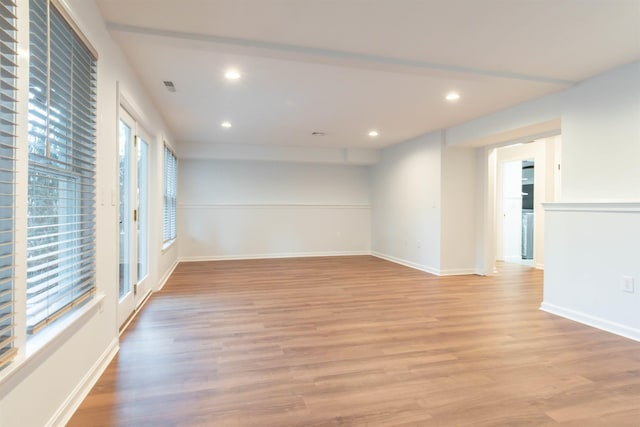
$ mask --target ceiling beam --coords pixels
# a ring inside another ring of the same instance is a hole
[[[323,62],[340,63],[344,65],[357,63],[382,68],[392,67],[437,72],[456,73],[466,75],[497,78],[566,86],[572,86],[578,82],[574,81],[544,76],[507,72],[423,61],[334,50],[262,41],[205,34],[184,32],[128,25],[111,22],[107,22],[107,27],[110,31],[117,32],[169,38],[179,40],[200,42],[247,49],[258,50],[275,54],[295,55],[295,59],[301,60],[300,56],[309,57],[316,61],[324,59]]]

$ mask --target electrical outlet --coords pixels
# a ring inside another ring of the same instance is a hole
[[[622,281],[622,290],[625,292],[630,293],[634,293],[634,281],[633,277],[629,276],[623,276]]]

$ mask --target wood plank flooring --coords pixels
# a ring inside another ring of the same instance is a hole
[[[525,267],[504,265],[496,277],[461,276],[440,278],[372,257],[317,258],[212,262],[180,264],[163,290],[153,296],[122,338],[120,351],[72,419],[68,426],[554,426],[640,426],[640,343],[566,320],[538,310],[542,297],[542,272]]]

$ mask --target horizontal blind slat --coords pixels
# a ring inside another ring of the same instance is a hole
[[[14,359],[17,354],[17,349],[12,347],[13,339],[9,339],[0,349],[0,368],[1,368],[7,365]]]
[[[0,4],[0,210],[2,221],[0,221],[0,369],[11,361],[17,353],[17,349],[13,347],[14,340],[13,329],[14,303],[13,298],[14,288],[14,265],[13,235],[14,223],[14,197],[15,139],[17,63],[16,26],[15,1],[9,0],[3,0]]]
[[[84,295],[92,294],[95,287],[95,256],[96,84],[96,70],[95,59],[67,15],[59,11],[47,0],[31,0],[30,17],[32,32],[30,39],[29,158],[27,238],[27,322],[29,333],[35,333],[57,319],[84,299]]]
[[[82,287],[84,284],[93,282],[93,277],[90,275],[93,273],[93,269],[87,269],[74,283],[70,283],[63,287],[54,285],[56,284],[51,280],[39,286],[34,290],[28,289],[27,295],[29,296],[29,301],[27,305],[27,310],[30,311],[30,305],[31,306],[35,305],[44,300],[48,300],[51,295],[65,294],[73,292]],[[72,276],[74,272],[72,272],[60,277],[68,278]],[[40,310],[31,310],[37,312]]]
[[[6,326],[0,326],[0,340],[6,337],[7,337],[11,336],[13,327],[15,325],[11,324],[7,324]]]

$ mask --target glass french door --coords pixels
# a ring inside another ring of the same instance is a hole
[[[136,307],[144,298],[148,291],[145,278],[148,274],[148,161],[149,148],[146,137],[135,121],[124,109],[120,109],[120,117],[118,131],[119,193],[119,285],[118,323],[121,327],[133,313]]]

